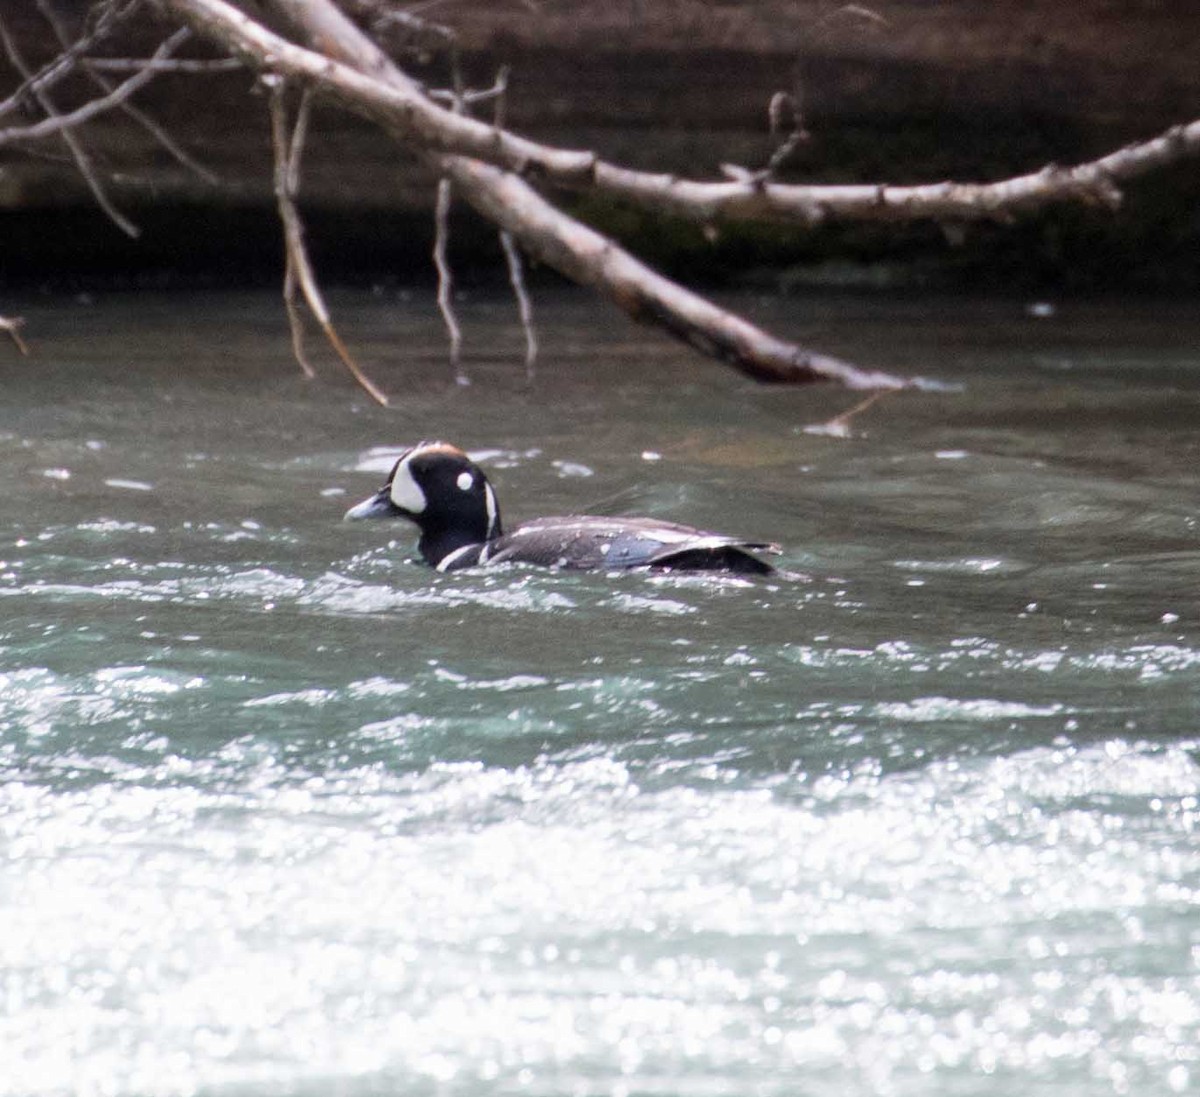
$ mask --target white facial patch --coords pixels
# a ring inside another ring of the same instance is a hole
[[[468,471],[463,471],[457,478],[456,483],[459,489],[464,492],[470,491],[474,485],[474,476]]]
[[[396,506],[412,514],[420,514],[426,509],[427,502],[424,492],[416,482],[409,466],[411,457],[402,461],[396,468],[390,487],[390,498]]]

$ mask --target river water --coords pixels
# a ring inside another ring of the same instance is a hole
[[[377,409],[327,361],[315,383],[296,371],[275,294],[38,298],[4,305],[27,315],[33,358],[0,348],[0,973],[0,1094],[7,1095],[778,1095],[1138,1095],[1198,1092],[1200,1074],[1200,312],[1180,304],[1103,305],[843,298],[738,301],[773,329],[869,364],[935,378],[953,390],[889,396],[856,418],[847,437],[820,426],[857,399],[837,389],[762,388],[625,322],[582,294],[540,294],[541,372],[526,387],[513,308],[499,293],[462,302],[471,386],[453,385],[429,294],[335,293],[343,333],[396,403]],[[487,466],[509,519],[564,512],[642,513],[782,542],[784,575],[766,580],[502,570],[438,575],[415,563],[408,526],[341,522],[344,508],[378,487],[400,445],[438,436],[468,447]]]

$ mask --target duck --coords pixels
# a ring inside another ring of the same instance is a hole
[[[771,575],[776,570],[755,553],[780,553],[778,544],[734,537],[652,518],[581,515],[535,518],[504,531],[496,492],[481,468],[461,449],[444,441],[420,442],[399,455],[382,489],[346,511],[345,520],[402,518],[413,522],[419,530],[418,551],[425,562],[440,572],[505,563],[521,563],[563,569],[611,571],[633,569],[724,572],[742,575]]]

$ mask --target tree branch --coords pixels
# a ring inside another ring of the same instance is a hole
[[[101,6],[94,26],[73,43],[63,42],[64,49],[37,72],[25,78],[20,86],[10,95],[0,103],[0,118],[18,109],[31,97],[40,92],[47,91],[75,70],[82,55],[110,32],[114,26],[130,16],[140,4],[142,0],[132,0],[122,8],[112,4]],[[37,0],[40,9],[45,0]]]
[[[235,71],[245,68],[244,63],[235,58],[199,59],[175,59],[147,60],[131,58],[88,58],[89,68],[104,72],[122,72],[141,71],[149,68],[158,73],[208,74]]]
[[[315,373],[304,352],[301,318],[295,300],[295,291],[298,284],[312,313],[338,356],[360,386],[379,404],[386,407],[389,402],[385,394],[363,372],[337,333],[313,272],[304,243],[303,227],[295,202],[299,181],[300,162],[307,128],[308,97],[306,93],[301,105],[297,123],[289,143],[284,97],[287,87],[282,78],[268,78],[276,199],[285,237],[286,269],[283,292],[290,325],[295,356],[307,377],[314,377]]]
[[[97,202],[115,224],[128,235],[135,238],[140,234],[138,228],[113,205],[93,167],[89,154],[71,130],[79,121],[63,122],[48,91],[43,87],[38,86],[36,78],[26,63],[4,20],[0,16],[0,43],[13,66],[21,76],[47,117],[43,123],[25,128],[22,132],[26,136],[33,136],[40,125],[48,126],[46,133],[57,133],[67,147],[87,185]],[[0,145],[6,133],[12,141],[12,131],[0,131]]]
[[[532,143],[438,107],[425,98],[418,86],[328,0],[269,0],[324,51],[324,56],[291,45],[222,0],[164,0],[171,9],[261,70],[290,72],[366,116],[378,120],[409,145],[479,211],[518,239],[527,252],[574,280],[603,291],[635,319],[655,324],[683,341],[757,379],[790,382],[835,380],[854,388],[899,388],[914,383],[882,372],[872,372],[782,341],[654,272],[611,241],[560,212],[517,175],[475,158],[444,153],[449,133],[483,134],[486,146],[538,148]],[[555,154],[564,161],[574,158],[589,174],[595,159],[591,154]]]
[[[511,286],[517,302],[518,312],[526,344],[525,363],[526,383],[532,385],[535,377],[536,365],[539,349],[533,318],[532,303],[524,281],[523,264],[520,253],[512,234],[506,231],[500,231],[499,238],[505,256]]]
[[[340,18],[363,41],[351,44],[328,15],[328,0],[271,0],[274,6],[307,25],[325,55],[293,45],[221,0],[166,0],[172,8],[257,66],[315,83],[319,90],[430,151],[465,155],[539,181],[576,189],[593,189],[659,212],[705,223],[727,220],[756,220],[812,225],[833,219],[882,221],[998,219],[1060,201],[1079,200],[1114,205],[1120,197],[1116,184],[1200,153],[1200,120],[1175,127],[1150,140],[1133,144],[1099,159],[1071,167],[1048,166],[1039,171],[992,183],[941,182],[914,186],[879,184],[830,185],[780,184],[759,177],[717,182],[686,180],[667,174],[636,171],[607,163],[592,152],[549,147],[436,105],[412,79],[394,80],[397,69],[348,19]]]
[[[448,257],[449,216],[453,189],[449,178],[443,178],[438,181],[435,211],[435,237],[433,256],[438,277],[437,303],[450,341],[450,361],[456,383],[461,386],[470,385],[469,379],[463,370],[461,362],[462,334],[455,315],[453,304],[453,276]]]
[[[154,119],[128,101],[120,103],[120,109],[155,139],[163,149],[179,163],[210,184],[215,184],[219,181],[216,175],[193,158]],[[53,7],[52,0],[35,0],[36,6],[53,30],[63,49],[62,57],[79,47],[79,42],[72,43],[61,19]],[[115,85],[97,69],[95,60],[83,57],[79,63],[94,85],[105,95],[114,93]],[[135,62],[133,71],[140,71],[153,63],[149,61]],[[162,65],[167,62],[165,58],[153,65],[157,72],[163,72]]]
[[[0,130],[0,145],[19,140],[37,140],[79,126],[105,112],[121,105],[156,75],[156,71],[152,66],[153,59],[167,56],[187,38],[190,32],[182,27],[163,43],[152,57],[150,65],[116,86],[107,95],[89,101],[71,112],[51,114],[38,123]]]

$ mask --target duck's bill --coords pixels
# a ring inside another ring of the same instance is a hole
[[[351,508],[344,514],[344,520],[353,520],[391,517],[396,514],[396,509],[390,499],[387,487]]]

